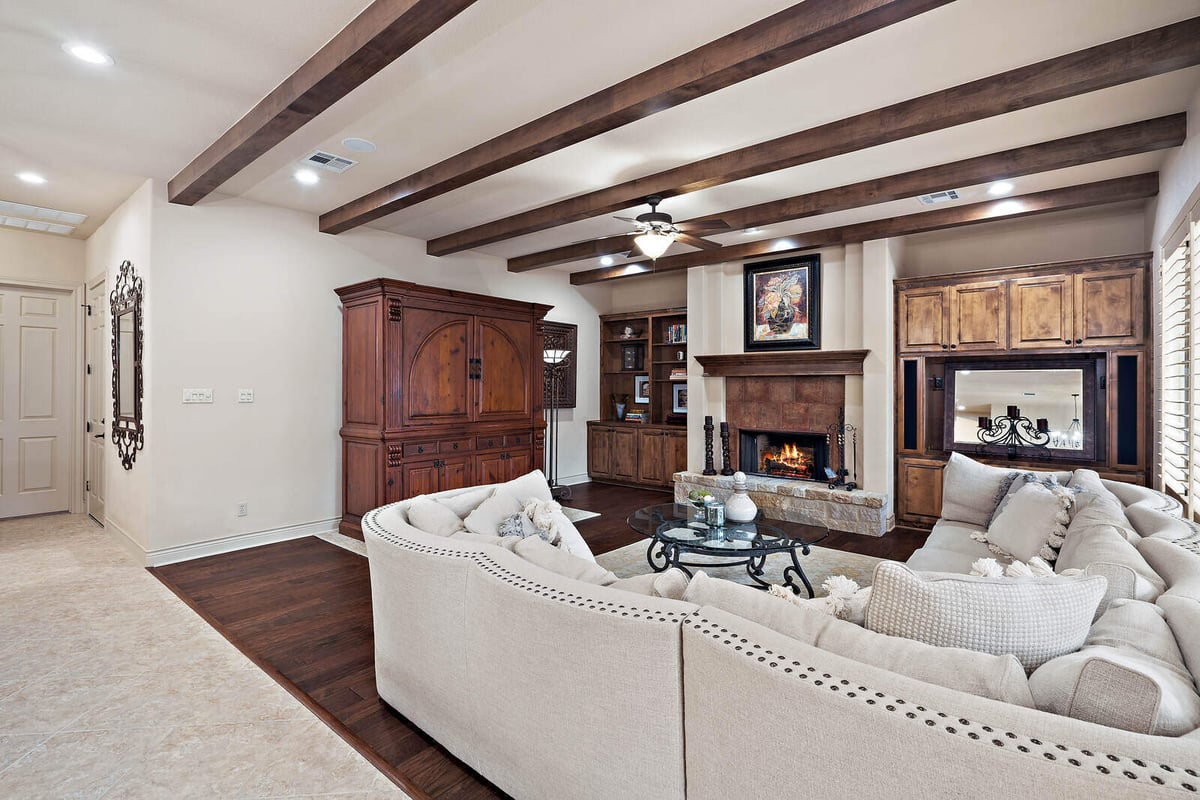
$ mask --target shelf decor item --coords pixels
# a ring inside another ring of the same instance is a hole
[[[630,344],[622,346],[622,370],[640,370],[644,368],[644,347],[640,344]]]
[[[730,447],[730,434],[728,422],[722,422],[720,425],[720,435],[722,447],[722,461],[723,465],[720,474],[724,476],[730,476],[735,473],[731,466]]]
[[[732,522],[751,522],[758,516],[758,508],[747,492],[747,478],[744,472],[738,471],[733,474],[733,495],[728,498],[725,503],[725,514],[727,519]]]
[[[705,464],[702,475],[716,475],[717,472],[714,465],[713,448],[713,435],[714,431],[713,418],[711,415],[706,415],[704,419],[705,455]]]
[[[683,414],[687,413],[687,384],[674,384],[672,388],[673,412],[679,414]]]
[[[647,375],[639,375],[634,377],[634,397],[633,402],[645,404],[650,402],[649,392],[650,390],[650,377]]]
[[[623,421],[625,419],[628,400],[628,394],[617,394],[613,393],[612,399],[617,420]]]
[[[808,255],[783,260],[747,265],[744,269],[745,312],[744,351],[819,349],[820,293],[820,255]]]

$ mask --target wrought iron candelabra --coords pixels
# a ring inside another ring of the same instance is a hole
[[[1017,447],[1045,447],[1051,442],[1047,419],[1039,418],[1036,422],[1022,415],[1018,406],[1007,406],[1007,415],[991,418],[979,416],[977,436],[981,443],[980,449],[989,446],[1006,446],[1010,458],[1015,457]]]

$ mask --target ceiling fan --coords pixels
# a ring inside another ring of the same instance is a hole
[[[620,220],[633,223],[635,230],[631,232],[635,237],[633,247],[625,256],[633,259],[643,254],[653,260],[664,254],[673,241],[679,241],[697,248],[709,250],[722,248],[720,244],[693,234],[731,230],[731,226],[722,220],[710,220],[692,223],[686,222],[675,224],[669,214],[656,211],[663,198],[657,194],[645,198],[651,210],[634,218],[615,216]]]

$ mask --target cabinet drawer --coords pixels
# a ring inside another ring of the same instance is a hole
[[[403,455],[405,459],[425,456],[438,453],[438,442],[434,441],[422,442],[407,443],[403,445]]]
[[[521,433],[517,434],[509,434],[504,437],[504,442],[506,447],[512,447],[529,445],[532,440],[531,434],[525,433]]]
[[[486,450],[504,447],[505,437],[501,433],[496,435],[476,437],[475,442],[475,447],[480,450]]]
[[[471,439],[453,439],[451,440],[443,440],[439,442],[439,453],[442,455],[452,455],[458,453],[466,453],[473,450]]]

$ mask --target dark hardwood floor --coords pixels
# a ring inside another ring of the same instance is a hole
[[[367,559],[318,539],[309,537],[148,570],[416,800],[437,799],[471,800],[508,797],[382,702],[375,690],[372,623]],[[625,524],[626,517],[641,506],[671,501],[667,492],[593,484],[574,485],[565,506],[601,512],[602,516],[577,525],[594,553],[603,553],[643,539]],[[922,542],[928,532],[898,529],[879,539],[851,534],[833,534],[820,545],[904,561]]]

